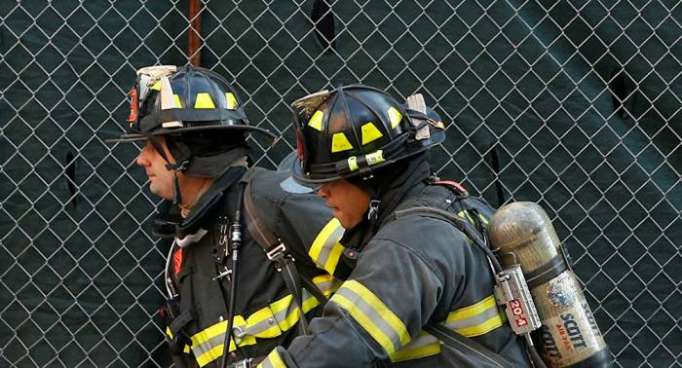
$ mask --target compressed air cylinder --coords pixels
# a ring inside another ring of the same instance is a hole
[[[505,269],[519,263],[528,284],[542,323],[536,342],[544,361],[552,368],[610,367],[610,354],[575,275],[570,269],[562,252],[560,242],[548,216],[540,206],[532,202],[514,202],[499,209],[490,221],[489,234],[492,247],[499,250],[502,263]]]

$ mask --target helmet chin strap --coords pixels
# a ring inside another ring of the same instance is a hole
[[[369,206],[367,214],[367,219],[371,221],[375,221],[378,217],[379,209],[381,202],[380,200],[374,197],[370,199]]]
[[[381,203],[380,194],[381,190],[379,186],[375,181],[374,183],[375,177],[372,175],[361,178],[351,179],[350,182],[354,184],[360,188],[364,191],[369,194],[369,204],[366,217],[370,222],[374,222],[378,217]]]
[[[190,160],[186,160],[179,163],[167,163],[165,166],[167,170],[171,170],[175,171],[174,176],[174,189],[173,204],[179,206],[182,204],[182,199],[179,182],[179,173],[180,173],[186,170]]]
[[[149,141],[165,162],[166,160],[165,168],[170,171],[175,171],[174,178],[174,184],[173,191],[174,189],[173,199],[172,203],[179,206],[182,202],[181,192],[179,185],[178,173],[182,172],[186,170],[189,164],[189,160],[184,160],[179,163],[171,163],[163,147],[158,140],[154,139],[154,137],[150,137]]]

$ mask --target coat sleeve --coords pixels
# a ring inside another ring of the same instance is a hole
[[[297,337],[288,348],[275,350],[263,363],[263,368],[279,359],[285,366],[305,368],[330,367],[371,367],[376,361],[392,357],[418,335],[424,325],[429,321],[442,299],[451,299],[456,292],[457,272],[458,264],[454,253],[444,254],[442,258],[430,256],[419,250],[420,247],[428,248],[431,255],[438,254],[447,246],[451,248],[463,248],[464,236],[440,222],[418,218],[410,222],[396,221],[388,225],[367,245],[349,279],[343,283],[324,308],[323,316],[312,320],[310,324],[311,335]]]

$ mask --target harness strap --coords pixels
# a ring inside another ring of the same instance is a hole
[[[185,346],[191,345],[191,340],[185,330],[187,325],[194,320],[194,309],[190,298],[182,298],[177,297],[166,300],[166,311],[168,314],[167,327],[172,336],[167,336],[167,341],[170,349],[173,356],[182,356],[184,352]],[[181,286],[186,291],[191,289],[191,274],[189,274],[186,281]]]
[[[474,355],[480,359],[479,363],[486,362],[486,365],[478,365],[477,368],[503,368],[516,367],[514,365],[499,354],[485,347],[472,339],[464,337],[440,325],[428,324],[423,329],[440,340],[446,345],[458,351],[466,351],[470,355]]]
[[[411,214],[418,214],[439,219],[444,220],[452,224],[469,238],[489,257],[494,257],[494,255],[490,249],[485,245],[485,241],[475,228],[474,226],[449,212],[438,208],[423,206],[419,206],[395,211],[392,216],[396,219]]]

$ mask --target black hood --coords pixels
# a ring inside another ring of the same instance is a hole
[[[377,173],[372,179],[365,182],[353,182],[368,192],[372,198],[380,201],[377,217],[373,219],[369,219],[366,213],[361,222],[351,229],[347,229],[341,241],[345,246],[357,249],[361,249],[374,235],[390,215],[410,193],[420,191],[426,183],[427,179],[431,176],[431,169],[428,159],[428,154],[422,153],[412,159],[399,163]]]

